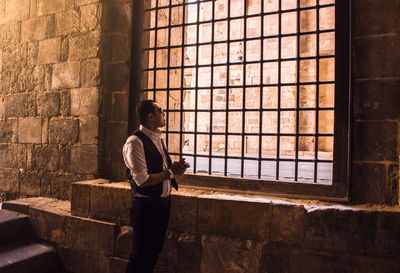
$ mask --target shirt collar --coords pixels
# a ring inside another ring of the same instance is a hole
[[[155,132],[150,130],[144,126],[142,125],[140,125],[139,128],[139,130],[146,134],[148,136],[152,138],[155,138],[160,139],[162,137],[162,133],[161,131],[157,129]]]

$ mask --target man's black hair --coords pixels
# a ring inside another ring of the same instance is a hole
[[[139,117],[140,124],[144,125],[147,122],[148,114],[153,113],[154,113],[156,109],[153,103],[155,102],[152,100],[144,100],[140,102],[137,108],[137,112]]]

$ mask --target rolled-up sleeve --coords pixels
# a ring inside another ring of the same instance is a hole
[[[148,180],[149,176],[144,153],[144,148],[142,143],[139,138],[135,136],[130,136],[127,140],[123,147],[123,157],[126,165],[130,170],[133,179],[138,186],[142,185]]]

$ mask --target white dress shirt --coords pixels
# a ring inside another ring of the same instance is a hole
[[[146,161],[143,144],[141,140],[135,135],[131,135],[126,141],[123,147],[123,157],[126,165],[130,170],[131,175],[136,184],[139,186],[143,185],[149,177]],[[146,136],[150,138],[155,145],[157,149],[163,157],[163,170],[168,170],[168,165],[167,158],[164,152],[163,146],[164,140],[163,140],[161,131],[154,132],[141,125],[140,124],[139,130],[143,132]],[[171,188],[170,179],[163,180],[163,189],[161,197],[165,197],[171,194]],[[144,196],[144,195],[137,193],[136,192],[135,196]]]

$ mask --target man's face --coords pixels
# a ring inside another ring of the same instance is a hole
[[[160,107],[158,103],[153,103],[155,109],[153,114],[152,112],[149,117],[154,126],[158,127],[156,128],[163,127],[166,125],[165,114],[164,110]]]

